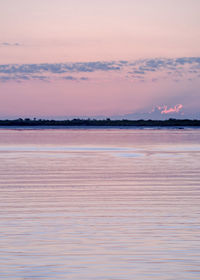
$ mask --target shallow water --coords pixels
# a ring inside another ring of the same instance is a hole
[[[152,130],[100,129],[80,130],[76,129],[60,130],[2,130],[0,132],[0,279],[24,279],[115,280],[178,280],[200,279],[200,136],[200,130]]]

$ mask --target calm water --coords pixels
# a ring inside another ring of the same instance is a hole
[[[128,130],[124,129],[60,130],[2,130],[0,132],[0,279],[11,279],[20,280],[24,279],[85,280],[181,280],[200,279],[200,130]]]

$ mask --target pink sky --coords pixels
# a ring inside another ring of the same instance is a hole
[[[133,116],[143,116],[157,107],[157,116],[175,114],[188,117],[198,116],[198,106],[200,95],[199,89],[200,83],[200,20],[199,16],[200,0],[170,0],[166,1],[154,0],[100,0],[75,0],[71,1],[61,0],[57,1],[51,0],[8,0],[0,2],[0,110],[0,118],[9,117],[45,117],[96,116],[121,116],[126,115]],[[163,114],[158,110],[159,106],[165,108],[168,113]],[[177,111],[172,109],[179,105],[183,106]],[[126,61],[124,65],[121,60]]]

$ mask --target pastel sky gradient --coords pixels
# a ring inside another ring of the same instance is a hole
[[[106,116],[104,117],[153,118],[185,117],[200,118],[199,106],[200,102],[200,0],[194,0],[97,0],[0,0],[0,118],[31,117],[50,117],[57,118]]]

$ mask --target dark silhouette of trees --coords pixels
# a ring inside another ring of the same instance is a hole
[[[0,126],[18,126],[22,127],[27,126],[62,126],[66,127],[77,126],[79,127],[84,126],[110,127],[200,127],[200,120],[182,119],[173,119],[171,118],[167,120],[150,120],[152,119],[146,120],[141,119],[139,120],[129,120],[125,119],[119,120],[112,120],[108,118],[102,120],[90,119],[83,119],[77,118],[70,120],[54,120],[40,119],[32,118],[34,119],[27,118],[23,119],[19,118],[14,120],[0,120]]]

